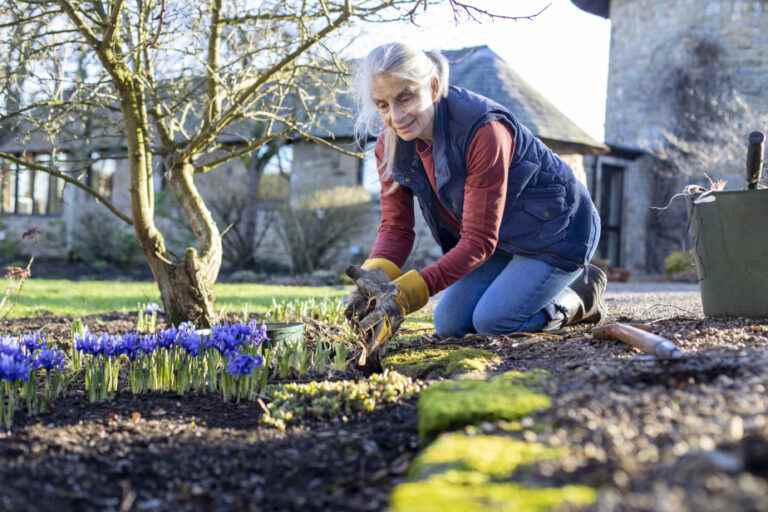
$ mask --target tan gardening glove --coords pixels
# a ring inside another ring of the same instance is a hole
[[[381,284],[368,281],[364,275],[359,275],[357,267],[350,267],[347,271],[348,275],[354,279],[362,295],[369,298],[372,308],[358,323],[358,328],[365,341],[358,365],[365,368],[378,363],[378,351],[396,332],[400,326],[405,316],[420,309],[429,301],[429,289],[422,276],[415,270],[409,271],[390,283]]]
[[[372,258],[366,260],[359,269],[361,277],[365,278],[368,283],[369,289],[375,283],[383,286],[401,275],[400,269],[396,264],[385,258]],[[344,314],[348,321],[357,329],[360,320],[372,310],[373,304],[370,297],[362,293],[359,286],[344,298],[345,309]]]

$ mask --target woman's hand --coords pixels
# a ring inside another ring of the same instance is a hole
[[[382,282],[379,276],[372,276],[360,268],[354,266],[347,269],[347,273],[356,283],[360,296],[368,300],[365,306],[357,311],[364,311],[364,315],[353,324],[359,331],[362,338],[363,351],[358,362],[359,366],[368,367],[378,359],[376,358],[370,363],[367,358],[377,355],[378,351],[396,332],[403,321],[405,316],[421,308],[429,301],[429,291],[426,283],[419,273],[414,270],[410,271],[391,282]]]
[[[390,279],[386,272],[380,268],[375,268],[368,270],[356,266],[352,266],[347,269],[346,273],[356,282],[357,287],[344,298],[345,309],[344,313],[346,318],[355,328],[359,328],[359,323],[366,315],[370,313],[374,305],[373,297],[370,292],[381,289],[390,283]],[[357,283],[358,279],[362,280],[365,293]]]

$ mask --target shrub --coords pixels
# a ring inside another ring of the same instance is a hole
[[[291,260],[293,273],[309,273],[322,268],[330,267],[343,248],[356,236],[368,228],[365,218],[370,208],[369,194],[361,187],[337,187],[319,191],[298,200],[292,205],[288,204],[281,210],[281,221],[279,225],[279,233]]]
[[[72,242],[72,253],[75,258],[91,262],[105,262],[125,269],[133,267],[144,261],[143,251],[137,240],[132,227],[125,224],[101,206],[95,205],[85,209],[79,218],[79,229],[75,230],[74,238]]]
[[[688,272],[695,270],[695,264],[692,252],[690,251],[673,251],[664,259],[665,270],[668,275],[677,274],[677,273]]]

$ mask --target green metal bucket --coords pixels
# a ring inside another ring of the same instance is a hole
[[[268,341],[266,346],[275,346],[282,343],[300,341],[304,340],[304,323],[267,323],[266,325]]]
[[[704,312],[706,316],[738,316],[756,318],[768,317],[768,189],[761,190],[723,191],[708,193],[705,197],[697,196],[689,203],[690,228],[694,246],[694,253]]]

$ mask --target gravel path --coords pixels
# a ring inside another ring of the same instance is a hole
[[[611,318],[617,318],[623,316],[645,321],[674,316],[685,316],[693,318],[704,318],[698,284],[678,283],[669,283],[665,282],[657,283],[642,282],[634,283],[612,283],[608,286],[606,298]]]

